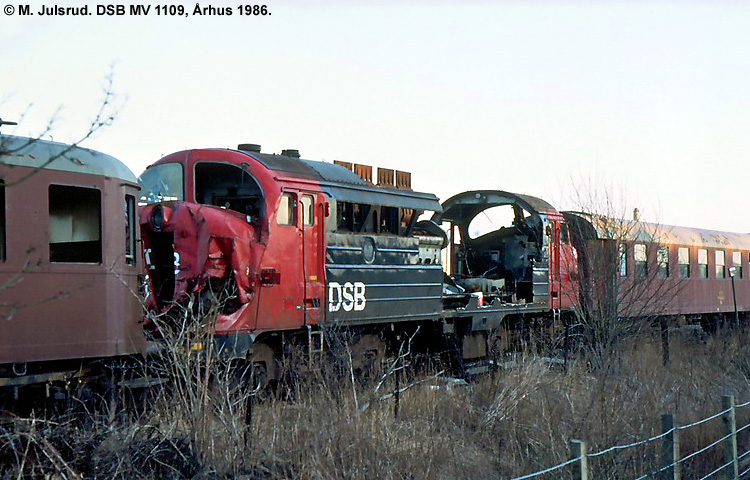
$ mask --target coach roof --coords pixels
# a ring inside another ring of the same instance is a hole
[[[113,157],[97,151],[61,143],[32,138],[7,135],[0,135],[0,164],[37,168],[111,177],[119,179],[135,184],[137,183],[136,177],[128,167]]]

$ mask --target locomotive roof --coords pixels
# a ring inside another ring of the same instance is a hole
[[[587,220],[594,228],[599,238],[611,239],[615,238],[630,241],[653,242],[666,245],[679,245],[712,248],[750,250],[750,234],[737,233],[687,227],[667,225],[641,221],[613,219],[604,216],[587,214],[579,212],[564,212],[567,216],[572,215]]]
[[[468,219],[472,218],[482,211],[490,207],[500,205],[516,204],[534,214],[556,212],[555,208],[545,201],[537,197],[526,195],[494,190],[479,190],[463,192],[450,198],[443,203],[444,210],[440,220],[451,220]]]
[[[242,151],[238,151],[253,158],[270,170],[285,172],[291,177],[314,180],[320,183],[323,190],[339,201],[406,208],[440,212],[441,208],[439,199],[433,194],[412,191],[374,185],[363,180],[356,174],[340,165],[279,155]]]
[[[115,158],[100,152],[67,144],[25,137],[6,135],[0,135],[0,164],[11,165],[68,172],[113,177],[135,184],[137,182],[135,175],[125,164]]]

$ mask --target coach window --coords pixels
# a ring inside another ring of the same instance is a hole
[[[282,193],[277,214],[277,224],[282,225],[295,225],[295,217],[294,213],[295,209],[295,199],[293,194],[289,193]]]
[[[58,185],[49,185],[49,240],[50,262],[102,263],[101,223],[101,193],[98,189]]]
[[[620,244],[618,248],[619,266],[619,276],[623,277],[627,276],[627,248],[626,244]]]
[[[715,250],[715,260],[716,260],[715,264],[716,278],[725,278],[725,252],[722,250]]]
[[[708,257],[706,249],[698,249],[698,278],[708,278]]]
[[[0,179],[0,261],[6,261],[6,217],[5,210],[6,212],[5,201],[5,184],[3,179]]]
[[[126,244],[125,257],[127,265],[135,265],[136,261],[136,233],[135,210],[135,197],[131,195],[125,195],[126,219]]]
[[[678,250],[678,256],[679,274],[680,278],[689,278],[690,274],[689,249],[681,246]]]
[[[742,277],[742,256],[741,252],[737,251],[732,253],[733,261],[733,266],[735,269],[735,277],[739,279],[743,278]]]
[[[314,222],[314,217],[313,204],[314,206],[313,196],[309,195],[301,195],[301,201],[303,224],[305,226],[312,226]]]
[[[635,278],[642,279],[646,278],[647,274],[647,250],[645,244],[634,244],[634,253],[635,269],[634,267]]]
[[[658,246],[657,249],[657,273],[660,278],[667,278],[669,275],[669,246]]]

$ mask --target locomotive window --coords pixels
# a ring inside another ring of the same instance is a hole
[[[131,195],[125,195],[126,219],[126,227],[125,232],[126,236],[125,255],[126,263],[129,265],[136,265],[136,233],[135,210],[135,197]]]
[[[293,194],[289,193],[284,193],[281,197],[279,207],[277,213],[277,223],[280,225],[294,225],[295,223],[294,209],[295,205],[295,200]]]
[[[50,262],[59,262],[101,263],[102,259],[101,224],[101,193],[98,189],[58,185],[49,185],[49,240]]]
[[[468,228],[468,235],[471,239],[475,239],[484,235],[504,229],[512,229],[516,215],[512,204],[494,206],[486,209],[477,214],[469,223]]]
[[[716,278],[725,278],[725,252],[722,250],[715,250],[715,257],[716,263],[715,268],[716,274]]]
[[[0,261],[6,261],[6,220],[5,209],[6,211],[5,202],[5,183],[3,179],[0,179]]]
[[[733,259],[733,265],[735,269],[735,277],[739,279],[743,278],[742,277],[742,256],[741,252],[737,251],[732,253]]]
[[[198,162],[194,167],[195,198],[197,203],[212,205],[232,210],[255,218],[261,214],[262,198],[262,192],[256,180],[243,168],[231,164],[211,162]]]
[[[658,246],[657,249],[657,273],[660,278],[667,278],[669,275],[669,246]]]
[[[618,253],[619,265],[618,270],[621,277],[627,277],[627,244],[620,244],[618,248]]]
[[[304,226],[312,226],[314,223],[313,196],[309,195],[302,195],[301,198],[302,213],[303,223]]]
[[[698,278],[708,278],[708,257],[706,249],[698,249]]]
[[[414,213],[414,209],[409,209],[405,208],[401,210],[400,231],[400,235],[408,235],[412,226],[416,221]]]
[[[353,204],[348,202],[339,202],[337,205],[337,230],[342,231],[352,231],[353,227]]]
[[[385,233],[397,235],[399,234],[399,209],[396,207],[381,207],[381,222],[380,229],[381,233]]]
[[[680,278],[689,278],[690,274],[689,249],[685,247],[680,247],[678,250],[678,254],[679,274]]]
[[[182,165],[178,163],[168,163],[153,166],[149,168],[139,177],[138,181],[141,188],[141,195],[139,199],[139,205],[143,205],[162,201],[177,200],[183,200],[183,174]]]
[[[563,245],[567,245],[570,243],[569,238],[569,231],[567,225],[561,223],[560,228],[560,243]]]
[[[647,250],[645,244],[634,244],[635,278],[640,279],[646,278],[647,274]]]
[[[371,214],[374,208],[370,205],[364,204],[354,204],[353,213],[354,224],[352,231],[357,232],[361,232],[376,233],[376,229],[375,226],[376,222]]]

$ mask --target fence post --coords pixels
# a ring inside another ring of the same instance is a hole
[[[660,317],[660,326],[662,349],[662,362],[664,366],[668,365],[670,362],[670,336],[668,327],[668,323],[666,317]]]
[[[586,444],[584,441],[574,439],[570,441],[570,459],[579,459],[579,461],[572,464],[571,475],[572,480],[589,480]]]
[[[736,432],[735,404],[733,395],[724,395],[722,398],[722,411],[729,410],[722,415],[722,419],[724,427],[724,436],[731,435],[724,442],[724,464],[729,464],[724,470],[724,478],[728,480],[733,480],[737,479],[739,474],[738,465],[737,443]]]
[[[678,462],[680,458],[680,452],[679,431],[676,427],[676,417],[672,414],[664,414],[661,419],[663,436],[662,439],[661,466],[659,480],[681,480],[681,468]]]

